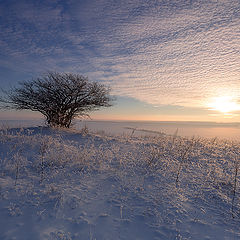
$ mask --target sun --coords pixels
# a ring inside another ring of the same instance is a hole
[[[213,100],[209,105],[210,110],[215,110],[224,113],[228,113],[240,110],[240,106],[232,97],[228,96],[223,96],[221,97],[217,97],[213,99]]]

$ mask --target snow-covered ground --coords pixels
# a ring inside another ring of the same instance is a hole
[[[239,185],[240,143],[226,140],[195,138],[186,138],[161,134],[154,136],[137,137],[134,133],[128,135],[111,137],[92,133],[87,135],[87,131],[78,132],[73,130],[68,131],[41,127],[18,129],[5,129],[0,132],[0,240],[6,240],[15,239],[19,240],[38,239],[64,240],[77,239],[82,240],[153,239],[194,239],[198,240],[209,239],[240,239],[240,198]]]
[[[73,121],[74,128],[79,130],[86,126],[90,131],[98,133],[104,133],[108,135],[112,135],[131,134],[134,129],[134,136],[151,135],[155,135],[162,132],[172,135],[177,131],[177,135],[184,137],[201,136],[199,137],[210,138],[215,137],[222,138],[230,140],[236,140],[240,141],[240,122],[230,123],[204,122],[200,122],[178,121],[174,122],[170,121],[108,121],[82,119],[81,120],[77,119]],[[16,127],[20,128],[25,127],[42,126],[44,123],[44,119],[14,120],[0,120],[0,128],[3,127],[11,128]]]

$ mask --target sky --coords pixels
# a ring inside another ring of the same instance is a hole
[[[112,93],[117,99],[114,106],[91,114],[92,119],[119,120],[184,121],[240,122],[240,0],[234,0],[134,0],[62,0],[56,1],[48,0],[0,0],[0,88],[7,89],[16,85],[19,81],[28,80],[38,77],[49,71],[78,73],[87,76],[90,80],[100,82],[111,87]],[[0,119],[18,119],[39,117],[39,114],[28,112],[0,111]]]

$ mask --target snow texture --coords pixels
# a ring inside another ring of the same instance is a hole
[[[194,138],[185,138],[174,135],[159,134],[155,136],[147,136],[137,137],[133,134],[113,137],[91,133],[86,128],[81,131],[53,129],[41,127],[16,129],[3,129],[0,133],[0,240],[28,240],[32,239],[67,240],[79,239],[83,240],[132,239],[180,239],[240,239],[240,205],[239,176],[238,172],[240,146],[238,142],[215,139]]]

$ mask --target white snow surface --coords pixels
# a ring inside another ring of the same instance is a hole
[[[91,133],[84,131],[53,129],[45,127],[5,129],[0,131],[0,240],[28,240],[32,239],[69,240],[78,239],[85,240],[156,239],[194,239],[198,240],[209,239],[240,239],[240,210],[239,173],[240,142],[214,139],[194,138],[186,138],[162,134],[155,136],[147,136],[137,137],[133,134],[113,137]]]

